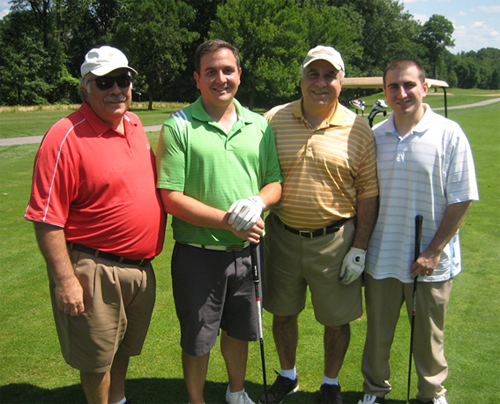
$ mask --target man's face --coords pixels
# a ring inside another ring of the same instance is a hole
[[[121,121],[123,116],[130,106],[132,98],[132,87],[131,83],[127,86],[121,88],[116,81],[112,83],[112,87],[108,89],[99,88],[98,85],[102,87],[102,84],[111,83],[112,78],[122,78],[125,80],[119,80],[120,85],[124,85],[128,82],[125,77],[131,75],[127,69],[117,69],[104,76],[99,77],[89,73],[87,80],[83,90],[87,97],[87,101],[98,116],[112,127],[116,127]]]
[[[335,67],[325,60],[316,60],[310,64],[305,68],[303,76],[301,80],[301,87],[304,104],[304,109],[319,107],[329,109],[333,108],[341,92],[340,72]]]
[[[231,51],[226,48],[221,48],[214,52],[203,55],[200,60],[200,73],[195,72],[194,75],[198,88],[201,93],[204,106],[208,109],[213,108],[224,107],[233,102],[233,100],[240,84],[241,70],[237,65],[236,59]]]
[[[427,82],[422,83],[420,79],[418,70],[415,65],[403,70],[391,70],[387,71],[385,79],[384,92],[387,102],[397,116],[407,116],[412,115],[421,110],[423,99],[427,94],[428,88]]]

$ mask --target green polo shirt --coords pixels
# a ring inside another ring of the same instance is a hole
[[[268,183],[281,183],[283,178],[278,159],[273,133],[267,121],[261,116],[242,107],[237,100],[233,100],[238,114],[238,119],[228,134],[205,112],[200,96],[195,103],[175,113],[165,121],[158,145],[157,153],[158,165],[158,188],[179,191],[207,205],[226,211],[234,201],[256,195]],[[182,243],[194,243],[208,245],[233,245],[243,241],[227,230],[203,228],[193,225],[174,217],[172,223],[175,240]]]

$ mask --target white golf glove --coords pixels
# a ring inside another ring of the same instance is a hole
[[[363,272],[365,267],[365,263],[366,251],[361,249],[352,247],[349,251],[344,258],[342,265],[340,274],[341,284],[347,285],[355,281]]]
[[[246,231],[251,228],[257,221],[265,208],[265,204],[263,202],[261,197],[257,196],[253,196],[246,199],[241,199],[233,203],[228,210],[230,216],[228,221],[231,227],[239,231],[242,230]]]

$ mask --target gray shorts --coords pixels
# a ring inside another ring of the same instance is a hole
[[[186,353],[193,356],[201,356],[209,352],[215,345],[220,328],[226,331],[229,336],[239,340],[252,341],[258,340],[258,316],[250,253],[250,246],[238,252],[217,251],[195,247],[186,244],[176,243],[173,251],[171,268],[173,293],[177,315],[181,325],[181,346]]]
[[[309,287],[316,320],[321,324],[327,326],[337,326],[346,324],[360,317],[362,313],[361,278],[348,285],[341,285],[340,280],[340,272],[343,259],[351,247],[355,232],[355,219],[350,219],[335,233],[328,234],[313,238],[304,238],[285,229],[275,214],[269,214],[266,220],[266,235],[264,239],[264,296],[263,305],[266,310],[278,316],[289,316],[299,314],[305,307],[307,287]]]

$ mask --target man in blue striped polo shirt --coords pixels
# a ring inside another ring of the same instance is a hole
[[[458,230],[473,200],[479,200],[474,164],[470,146],[466,136],[458,124],[435,113],[422,101],[428,90],[424,70],[419,63],[411,59],[399,59],[389,64],[384,74],[384,92],[388,103],[393,111],[388,119],[374,128],[376,143],[380,206],[378,219],[369,244],[366,261],[365,291],[368,323],[362,366],[364,381],[364,397],[358,404],[382,403],[391,390],[389,360],[391,346],[401,307],[405,303],[410,318],[412,311],[414,278],[418,276],[417,301],[414,329],[419,331],[412,346],[418,378],[417,399],[424,403],[447,404],[444,382],[447,378],[448,368],[443,349],[445,316],[454,277],[461,271],[460,247]],[[420,257],[414,259],[415,215],[423,215]]]

